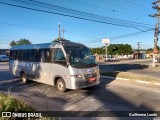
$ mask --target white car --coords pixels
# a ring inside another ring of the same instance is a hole
[[[1,56],[0,58],[0,62],[8,62],[9,61],[9,57],[7,56]]]
[[[154,61],[157,63],[160,63],[160,58],[158,58]]]
[[[105,58],[104,62],[105,61],[106,62],[109,61],[107,62],[112,61],[118,61],[120,59],[116,58],[114,58],[108,57],[110,58]]]

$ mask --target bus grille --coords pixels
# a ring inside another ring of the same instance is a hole
[[[97,77],[97,73],[93,73],[91,74],[86,74],[84,75],[87,83],[91,84],[92,83],[96,82]]]

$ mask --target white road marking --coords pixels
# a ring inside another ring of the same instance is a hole
[[[0,81],[0,83],[11,82],[20,80],[20,78],[18,78],[16,79],[6,80]]]
[[[126,80],[127,81],[131,79],[123,78],[118,78],[110,76],[100,76],[103,78],[107,78],[121,80]],[[149,82],[140,80],[136,80],[134,81],[140,83],[151,84],[160,85],[160,83]]]
[[[160,85],[160,83],[155,83],[153,84]]]
[[[131,79],[123,78],[117,78],[115,79],[124,80],[129,80]]]
[[[139,80],[136,80],[136,82],[149,84],[150,83],[152,82],[143,81]]]

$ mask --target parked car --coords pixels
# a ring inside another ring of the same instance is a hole
[[[1,56],[0,58],[0,62],[8,62],[9,61],[9,57],[7,56]]]
[[[106,62],[109,61],[107,62],[114,61],[118,61],[120,59],[116,58],[112,57],[114,58],[110,57],[108,57],[107,59],[106,57],[104,61]]]
[[[158,58],[154,61],[157,63],[160,63],[160,58]]]

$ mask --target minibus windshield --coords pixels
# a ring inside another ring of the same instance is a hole
[[[86,68],[93,67],[97,66],[97,64],[94,57],[93,56],[88,48],[84,46],[68,46],[64,48],[66,49],[65,50],[69,58],[69,62],[72,67],[79,68]]]

